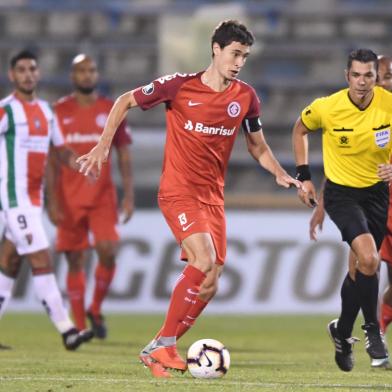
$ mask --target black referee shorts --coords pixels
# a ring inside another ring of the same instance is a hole
[[[368,233],[372,233],[378,250],[380,249],[386,230],[388,214],[389,196],[389,188],[387,183],[383,182],[379,182],[372,186],[364,188],[356,188],[340,185],[327,180],[324,189],[324,206],[326,211],[341,233],[343,242],[345,241],[350,245],[355,238],[361,234]]]

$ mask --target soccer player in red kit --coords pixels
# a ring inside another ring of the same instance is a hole
[[[86,329],[86,314],[89,319],[95,336],[102,339],[106,337],[107,331],[101,311],[101,305],[107,293],[115,271],[115,250],[119,237],[116,230],[117,216],[117,208],[116,191],[111,176],[110,163],[102,169],[99,179],[93,183],[80,173],[76,174],[64,166],[59,166],[54,170],[56,162],[52,160],[51,169],[48,174],[49,214],[53,223],[57,225],[57,251],[64,252],[68,261],[67,290],[75,322],[79,330]],[[61,98],[54,106],[66,143],[79,155],[86,153],[96,144],[102,132],[107,117],[113,104],[112,100],[99,95],[96,90],[98,79],[97,65],[92,58],[84,54],[79,54],[73,60],[71,67],[71,78],[75,89],[71,95]],[[133,209],[133,190],[131,170],[131,160],[129,146],[131,142],[130,135],[124,120],[119,126],[113,141],[117,153],[124,194],[121,205],[124,223],[130,219]],[[91,231],[94,237],[93,245],[98,256],[98,261],[95,273],[95,285],[92,303],[86,313],[85,306],[85,278],[84,265],[86,257],[86,250],[90,245],[88,236]]]
[[[224,207],[224,179],[228,161],[235,139],[242,125],[245,132],[249,152],[261,165],[275,176],[277,184],[287,188],[293,185],[300,187],[299,183],[287,174],[275,158],[264,138],[259,117],[259,101],[253,88],[236,78],[248,57],[254,38],[245,26],[234,20],[221,22],[212,35],[212,61],[207,70],[192,74],[175,74],[159,78],[145,86],[126,93],[117,99],[110,114],[99,142],[93,150],[78,159],[83,173],[87,175],[94,166],[101,170],[117,127],[129,109],[139,105],[144,111],[160,103],[166,104],[167,135],[162,173],[158,197],[159,206],[166,220],[182,249],[182,258],[188,261],[173,290],[165,321],[157,336],[141,351],[140,358],[156,377],[171,377],[168,368],[186,370],[186,364],[176,351],[176,341],[193,323],[216,292],[218,279],[222,271],[226,254],[226,237]]]

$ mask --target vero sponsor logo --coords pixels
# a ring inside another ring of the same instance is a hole
[[[201,122],[197,122],[193,123],[190,119],[184,125],[184,129],[188,131],[193,131],[205,134],[214,135],[226,136],[230,136],[234,134],[236,127],[234,127],[230,129],[224,127],[223,125],[219,127],[220,126],[216,127],[207,126]]]

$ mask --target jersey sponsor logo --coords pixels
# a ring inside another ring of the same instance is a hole
[[[77,144],[78,143],[96,143],[99,141],[100,135],[99,133],[86,134],[82,134],[78,132],[74,132],[76,133],[71,133],[66,135],[66,143],[72,144],[73,143]]]
[[[228,113],[230,117],[238,117],[241,111],[241,107],[239,103],[235,101],[233,101],[228,105],[227,112]]]
[[[20,138],[20,140],[18,146],[21,149],[31,152],[40,152],[47,153],[48,149],[49,139],[46,137],[36,136],[32,136],[34,137],[26,137]]]
[[[147,95],[151,95],[154,91],[154,84],[153,82],[143,87],[142,90],[143,94]]]
[[[193,107],[193,106],[197,106],[203,104],[200,102],[194,102],[190,100],[188,102],[188,106]]]
[[[104,127],[108,116],[107,113],[101,113],[97,115],[95,120],[98,127],[102,128]]]
[[[375,132],[374,134],[375,138],[375,142],[378,147],[382,148],[386,146],[390,141],[390,129],[383,129],[383,130]]]
[[[193,295],[197,295],[200,293],[197,291],[195,291],[190,288],[188,288],[187,291],[188,294]],[[188,317],[191,319],[192,319],[192,317]]]
[[[202,123],[197,121],[194,125],[191,120],[188,120],[184,125],[184,129],[190,131],[195,131],[201,133],[212,135],[229,136],[233,135],[236,129],[236,127],[234,127],[230,129],[224,127],[223,125],[219,127],[212,127],[206,126]]]

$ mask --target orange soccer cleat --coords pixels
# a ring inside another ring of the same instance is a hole
[[[162,346],[155,349],[151,352],[150,357],[161,364],[164,368],[168,368],[183,371],[187,370],[187,365],[185,361],[181,357],[178,353],[175,345],[173,346]]]
[[[144,366],[150,369],[152,376],[156,378],[168,378],[172,377],[170,373],[158,362],[157,362],[148,355],[139,355],[139,357]]]

